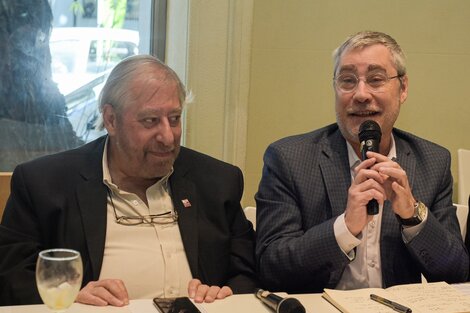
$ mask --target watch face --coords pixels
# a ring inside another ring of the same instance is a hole
[[[426,212],[426,206],[421,202],[419,202],[417,210],[417,216],[420,220],[420,221],[424,220]]]

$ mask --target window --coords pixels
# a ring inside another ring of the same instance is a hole
[[[113,67],[123,59],[139,53],[139,32],[135,30],[123,29],[113,29],[82,27],[53,28],[49,44],[51,52],[52,79],[57,85],[61,94],[65,95],[67,114],[68,118],[76,135],[86,143],[106,133],[96,128],[96,123],[99,119],[98,98],[107,77]]]
[[[2,101],[0,105],[0,171],[12,171],[16,165],[39,156],[69,149],[90,141],[104,134],[95,125],[99,118],[98,105],[98,97],[109,73],[119,61],[129,56],[141,53],[154,53],[163,60],[165,37],[165,20],[166,0],[137,0],[51,0],[32,3],[26,2],[8,1],[0,9],[0,20],[5,31],[0,33],[0,54],[5,57],[0,62],[1,69],[0,94]]]

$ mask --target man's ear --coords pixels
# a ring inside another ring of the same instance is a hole
[[[406,101],[408,93],[408,77],[409,76],[405,75],[401,78],[400,77],[401,82],[400,93],[400,104],[402,104]]]
[[[103,110],[102,114],[104,127],[105,127],[109,135],[114,135],[116,127],[116,120],[117,118],[116,113],[114,107],[110,104],[106,104],[103,106]]]

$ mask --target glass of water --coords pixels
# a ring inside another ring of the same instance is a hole
[[[81,286],[83,273],[82,260],[79,252],[71,249],[51,249],[40,251],[36,266],[36,282],[39,293],[43,301],[49,309],[55,312],[65,312],[72,304],[75,300]]]

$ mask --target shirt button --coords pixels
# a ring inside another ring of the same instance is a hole
[[[373,261],[371,262],[370,262],[369,266],[373,268],[375,267],[375,262]]]

